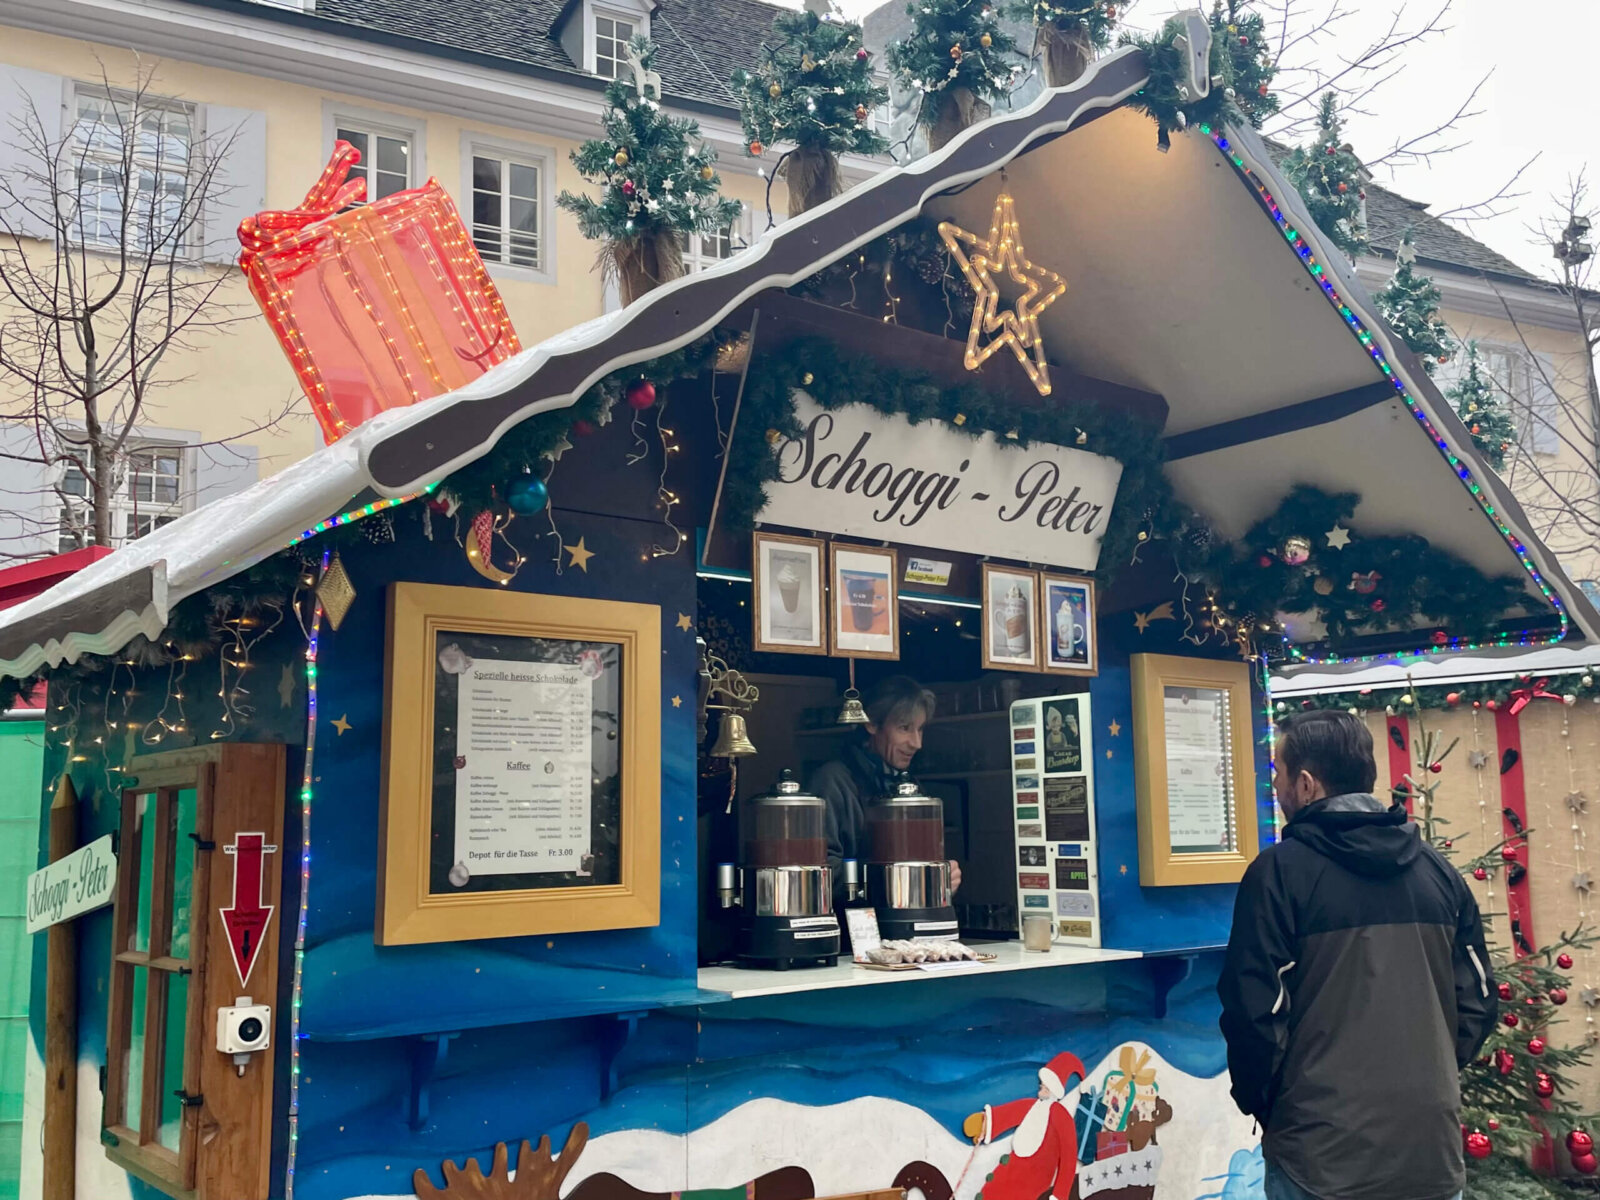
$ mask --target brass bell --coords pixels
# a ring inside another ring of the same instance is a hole
[[[747,736],[745,717],[738,713],[729,712],[724,714],[721,720],[717,740],[709,752],[710,756],[731,758],[754,755],[758,752]]]
[[[853,687],[846,690],[842,707],[836,719],[836,724],[843,725],[856,725],[869,723],[869,718],[865,711],[858,691]]]

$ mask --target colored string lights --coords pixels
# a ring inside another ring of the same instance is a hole
[[[301,792],[301,844],[298,910],[294,947],[290,1033],[290,1071],[284,1200],[293,1200],[298,1151],[301,1023],[311,850],[311,825],[318,704],[317,662],[323,605],[317,601],[310,626],[306,651],[307,717],[304,762]],[[326,571],[332,550],[324,550],[321,570]]]
[[[1309,656],[1290,644],[1288,652],[1293,662],[1313,664],[1362,663],[1480,649],[1555,644],[1565,639],[1571,624],[1565,605],[1531,559],[1528,548],[1505,522],[1483,488],[1390,363],[1377,338],[1337,290],[1332,279],[1307,242],[1282,211],[1272,195],[1227,136],[1207,125],[1200,125],[1201,132],[1208,136],[1249,184],[1330,304],[1335,308],[1419,424],[1423,428],[1481,510],[1488,516],[1517,556],[1519,562],[1557,614],[1561,626],[1555,634],[1536,633],[1525,630],[1519,634],[1505,633],[1490,641],[1478,643],[1457,639],[1408,651],[1346,658]]]
[[[438,480],[419,491],[400,497],[378,500],[323,521],[297,535],[286,544],[285,549],[290,548],[330,529],[351,523],[433,493],[439,486]]]
[[[1048,366],[1038,325],[1038,316],[1066,291],[1066,281],[1055,272],[1031,262],[1026,256],[1011,196],[1003,190],[997,197],[987,240],[946,221],[938,223],[938,233],[975,293],[975,302],[964,361],[967,370],[975,370],[1002,348],[1010,349],[1040,394],[1048,396],[1051,391]],[[1009,311],[999,312],[999,292],[993,274],[1003,271],[1025,290]],[[974,250],[970,256],[962,249],[964,243]],[[986,343],[982,340],[986,334],[993,338]],[[886,267],[886,290],[889,285]]]

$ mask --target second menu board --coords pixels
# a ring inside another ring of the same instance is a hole
[[[1049,913],[1057,943],[1098,947],[1101,936],[1094,809],[1092,722],[1087,693],[1016,701],[1010,708],[1010,723],[1014,817],[1017,852],[1018,905],[1021,916]]]

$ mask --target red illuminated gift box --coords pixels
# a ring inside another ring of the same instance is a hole
[[[454,390],[521,350],[505,308],[451,199],[436,181],[364,205],[365,179],[345,180],[350,168],[361,160],[359,151],[341,139],[324,172],[297,210],[263,212],[240,223],[241,265],[320,422],[325,440],[331,443],[374,414]]]

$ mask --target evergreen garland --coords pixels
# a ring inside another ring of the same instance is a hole
[[[1517,677],[1441,685],[1412,686],[1400,684],[1379,688],[1368,687],[1350,691],[1324,693],[1277,702],[1276,709],[1280,714],[1296,710],[1336,709],[1354,712],[1384,712],[1404,716],[1430,711],[1478,708],[1491,712],[1509,709],[1519,693],[1546,692],[1559,697],[1562,703],[1600,702],[1600,665],[1592,670],[1555,675],[1525,673]],[[1545,697],[1528,702],[1541,705],[1557,703]]]
[[[780,141],[833,154],[848,152],[872,155],[888,152],[888,141],[873,130],[869,119],[873,110],[889,101],[888,90],[874,83],[869,51],[864,47],[860,25],[805,11],[782,12],[772,23],[776,41],[763,44],[756,70],[737,70],[731,84],[739,101],[746,146],[753,154]]]
[[[1417,273],[1414,268],[1416,255],[1411,231],[1407,229],[1396,257],[1396,267],[1389,284],[1374,297],[1381,314],[1405,344],[1420,357],[1427,373],[1431,376],[1438,365],[1448,363],[1456,351],[1438,311],[1442,295],[1429,277]]]
[[[1300,192],[1315,223],[1345,255],[1353,259],[1366,250],[1368,243],[1367,229],[1363,217],[1364,190],[1361,164],[1350,145],[1344,142],[1337,95],[1330,91],[1321,96],[1318,118],[1318,134],[1311,147],[1300,147],[1291,152],[1284,164],[1284,175]]]
[[[1144,52],[1149,76],[1145,86],[1128,101],[1129,105],[1145,112],[1157,123],[1158,144],[1164,148],[1168,145],[1171,132],[1186,130],[1190,124],[1221,127],[1239,110],[1228,94],[1230,65],[1228,51],[1219,38],[1212,36],[1209,63],[1213,83],[1205,97],[1197,98],[1190,94],[1187,84],[1187,54],[1176,45],[1179,35],[1187,36],[1185,22],[1179,17],[1172,17],[1153,35],[1142,36],[1123,34],[1121,45],[1134,46]]]
[[[1278,613],[1315,619],[1324,627],[1326,644],[1336,649],[1357,637],[1416,628],[1429,623],[1450,627],[1443,637],[1477,641],[1491,636],[1507,611],[1525,610],[1528,600],[1522,580],[1509,576],[1490,577],[1417,535],[1354,536],[1340,549],[1326,536],[1336,528],[1347,529],[1361,498],[1353,493],[1331,494],[1300,484],[1236,545],[1209,539],[1179,541],[1179,566],[1205,584],[1218,613],[1213,622],[1228,629],[1275,631]]]
[[[1258,129],[1279,110],[1280,100],[1270,87],[1275,74],[1275,64],[1266,32],[1264,18],[1250,7],[1247,0],[1215,0],[1209,22],[1215,40],[1222,43],[1224,50],[1223,86],[1225,94],[1245,116],[1253,127]]]
[[[1494,470],[1503,470],[1507,455],[1516,439],[1515,424],[1482,360],[1477,341],[1468,343],[1465,372],[1445,394],[1467,428],[1476,448]]]
[[[1016,43],[1002,26],[999,13],[988,0],[916,0],[905,7],[912,20],[911,32],[901,41],[890,45],[887,58],[905,88],[922,96],[918,121],[925,126],[935,125],[945,91],[963,87],[982,100],[1007,96],[1022,67],[1015,59]]]
[[[1009,0],[1004,10],[1006,16],[1015,21],[1031,24],[1037,28],[1049,26],[1065,33],[1081,31],[1092,48],[1102,51],[1109,47],[1122,15],[1131,5],[1132,0],[1128,0],[1120,5],[1102,0]]]
[[[620,243],[664,234],[713,234],[729,226],[741,213],[739,202],[720,198],[715,151],[701,141],[698,122],[665,114],[654,86],[639,89],[628,71],[606,86],[601,138],[586,141],[569,156],[585,182],[600,185],[601,198],[563,190],[556,199],[559,207],[576,215],[583,237]],[[648,72],[655,50],[648,39],[638,35],[630,44]]]
[[[1159,428],[1095,406],[1053,402],[1047,407],[1022,409],[972,383],[946,388],[924,374],[887,369],[869,358],[842,357],[834,344],[818,339],[801,339],[752,363],[745,381],[737,430],[732,445],[720,503],[731,530],[749,532],[766,502],[766,486],[779,475],[774,445],[802,432],[794,410],[793,391],[801,388],[825,410],[865,402],[878,411],[904,416],[914,424],[933,419],[976,439],[989,431],[1023,445],[1038,441],[1081,449],[1121,461],[1123,472],[1101,546],[1097,577],[1108,582],[1155,529],[1176,527],[1179,509],[1162,469],[1165,452]]]

